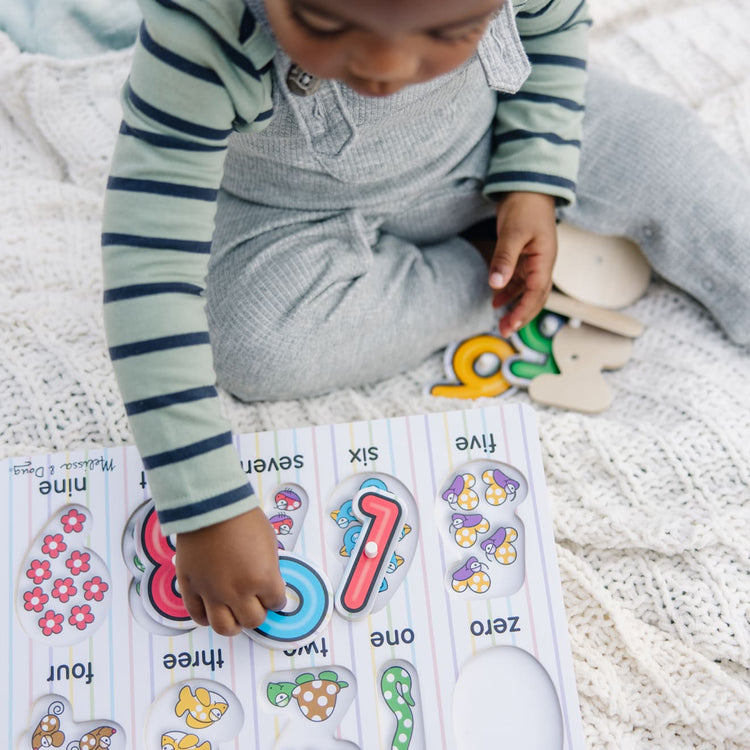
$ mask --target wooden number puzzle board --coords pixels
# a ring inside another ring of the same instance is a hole
[[[8,672],[0,690],[7,713],[1,733],[7,748],[61,747],[70,750],[160,750],[392,748],[420,750],[496,747],[580,750],[584,745],[535,420],[530,408],[511,404],[491,408],[237,436],[240,460],[278,534],[283,573],[288,585],[288,607],[268,620],[262,631],[226,639],[188,621],[174,585],[171,541],[160,535],[139,456],[132,446],[0,461],[6,518],[2,550],[10,573],[0,580],[5,611],[0,647]]]

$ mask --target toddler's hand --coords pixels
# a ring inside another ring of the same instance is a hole
[[[546,195],[524,192],[514,192],[506,195],[497,207],[497,240],[489,271],[489,285],[494,290],[493,307],[498,308],[512,302],[512,306],[501,319],[499,324],[501,336],[506,337],[531,321],[541,310],[552,288],[552,271],[557,251],[557,242],[554,197]]]
[[[265,515],[259,507],[223,522],[197,530],[177,535],[175,563],[180,594],[193,620],[200,625],[210,625],[220,635],[235,635],[242,628],[256,628],[265,620],[268,610],[279,611],[285,604],[285,586],[279,570],[276,536]]]

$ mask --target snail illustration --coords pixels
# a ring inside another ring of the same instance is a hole
[[[488,485],[485,491],[485,499],[490,505],[497,506],[502,505],[507,499],[511,502],[515,499],[517,490],[520,488],[520,483],[504,474],[500,469],[491,469],[485,471],[482,476],[484,482]]]
[[[516,540],[518,536],[517,531],[511,527],[504,528],[500,527],[489,537],[481,542],[480,546],[490,560],[494,559],[501,564],[508,565],[514,562],[517,556],[517,552],[512,542]]]
[[[476,557],[472,556],[466,562],[466,563],[452,573],[452,588],[459,593],[465,592],[467,588],[477,593],[485,593],[489,590],[491,583],[491,579],[487,573],[488,567],[479,561]]]
[[[470,511],[476,508],[479,503],[479,498],[476,492],[472,489],[476,481],[475,477],[469,473],[457,475],[447,490],[443,492],[442,497],[449,505],[452,509],[456,510],[460,508],[461,510]]]
[[[489,522],[480,514],[470,514],[454,513],[451,518],[451,529],[453,529],[456,542],[460,547],[465,548],[473,546],[477,539],[477,534],[487,532],[490,528]]]

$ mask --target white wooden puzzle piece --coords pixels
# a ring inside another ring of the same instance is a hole
[[[588,413],[600,413],[611,405],[612,391],[601,371],[621,368],[632,356],[633,343],[631,339],[589,325],[572,326],[568,323],[555,337],[552,344],[554,357],[560,371],[558,374],[541,374],[529,384],[529,397],[540,403]]]
[[[563,223],[557,225],[558,251],[553,271],[553,282],[558,289],[570,297],[595,306],[616,309],[626,307],[640,298],[647,290],[651,276],[651,267],[638,246],[627,238],[600,235]]]

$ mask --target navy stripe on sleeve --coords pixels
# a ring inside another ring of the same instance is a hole
[[[150,470],[171,464],[177,463],[212,451],[223,447],[232,443],[232,433],[228,431],[203,440],[174,449],[142,458],[143,464],[146,470]]]
[[[232,129],[217,129],[204,126],[195,123],[172,115],[151,105],[135,93],[129,81],[126,85],[126,93],[133,106],[146,116],[162,124],[184,133],[209,140],[221,141],[226,139],[232,133]]]
[[[524,11],[520,11],[517,15],[517,17],[526,19],[527,18],[533,18],[537,17],[546,13],[549,9],[557,0],[551,0],[542,8],[534,12]]]
[[[162,525],[172,522],[179,521],[198,516],[233,504],[251,496],[253,492],[249,484],[195,503],[172,509],[163,509],[157,512],[159,521]]]
[[[554,65],[577,68],[583,70],[587,69],[587,61],[584,59],[566,55],[539,53],[528,54],[528,58],[532,65],[536,64],[541,65]]]
[[[194,333],[179,334],[134,342],[130,344],[126,344],[110,347],[109,351],[111,360],[117,360],[139,355],[190,346],[209,344],[209,335],[207,331],[199,331]]]
[[[156,282],[154,283],[148,283],[136,284],[109,289],[104,291],[104,304],[122,300],[131,299],[167,293],[172,293],[189,294],[199,296],[204,292],[201,286],[184,282]]]
[[[102,247],[121,245],[119,246],[137,247],[148,249],[156,249],[171,250],[201,254],[209,254],[211,249],[211,241],[206,242],[171,238],[153,237],[120,233],[108,233],[102,233]]]
[[[555,34],[561,31],[570,29],[578,25],[591,26],[593,21],[589,18],[585,18],[581,20],[574,20],[579,12],[584,6],[587,0],[582,0],[572,14],[561,24],[556,28],[537,34],[531,34],[521,33],[520,35],[522,40],[538,39]],[[521,16],[521,12],[517,15]]]
[[[239,52],[229,44],[211,28],[206,26],[204,22],[201,18],[184,7],[170,0],[156,0],[159,4],[168,9],[190,14],[199,20],[204,27],[212,33],[224,53],[235,65],[255,79],[260,80],[262,73],[269,69],[270,63],[260,69],[256,68],[253,62],[247,57]]]
[[[162,148],[198,152],[218,152],[227,150],[225,145],[213,145],[184,140],[180,138],[133,128],[123,121],[119,129],[120,134],[133,137],[151,145]]]
[[[533,92],[522,90],[514,94],[499,94],[499,100],[520,100],[546,104],[554,104],[573,111],[582,111],[585,109],[584,105],[574,100]]]
[[[572,146],[577,148],[581,148],[581,141],[577,139],[565,139],[553,132],[539,132],[517,129],[503,133],[498,136],[498,142],[505,143],[514,141],[534,139],[541,139],[556,145],[565,145]]]
[[[529,171],[507,171],[503,172],[489,174],[485,181],[491,185],[496,182],[532,182],[560,187],[575,191],[576,186],[574,182],[568,179],[549,174]]]
[[[113,176],[108,179],[107,189],[146,193],[172,197],[186,198],[211,202],[216,200],[218,193],[216,189],[176,183],[145,179],[126,178]]]
[[[151,37],[144,23],[141,23],[139,39],[143,47],[151,54],[165,64],[188,75],[208,82],[215,85],[222,85],[222,81],[214,70],[193,62],[162,46]]]
[[[256,28],[256,21],[249,9],[245,8],[240,25],[238,41],[239,43],[244,45],[254,32]]]
[[[213,386],[201,386],[193,388],[149,398],[132,401],[125,404],[126,413],[130,416],[166,407],[177,404],[182,404],[189,403],[209,398],[214,398],[218,396],[217,389]]]

